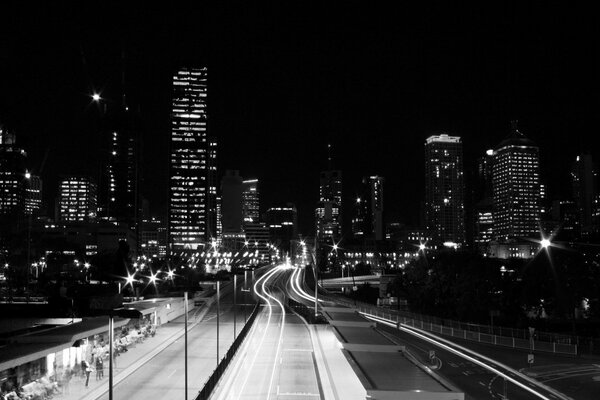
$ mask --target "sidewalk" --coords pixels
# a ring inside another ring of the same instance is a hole
[[[113,369],[113,385],[115,386],[138,368],[167,347],[185,333],[183,328],[184,315],[174,320],[157,328],[155,336],[146,338],[142,343],[138,343],[127,351],[116,357]],[[105,360],[103,369],[104,375],[102,380],[97,380],[95,370],[90,373],[88,387],[85,386],[86,376],[73,376],[68,386],[64,388],[63,392],[55,394],[51,399],[56,400],[76,400],[80,399],[95,400],[108,392],[109,372],[109,361]],[[204,315],[210,309],[211,301],[209,301],[198,309],[191,310],[188,314],[188,330],[201,322]]]

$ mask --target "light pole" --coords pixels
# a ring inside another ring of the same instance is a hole
[[[108,310],[109,324],[109,330],[108,334],[109,338],[109,400],[113,400],[113,382],[114,342],[114,316],[133,319],[142,317],[141,312],[135,309],[129,308],[121,308],[119,309]]]
[[[185,314],[184,321],[184,348],[185,346],[184,355],[184,367],[185,373],[184,371],[185,379],[185,394],[184,398],[187,400],[188,398],[188,351],[187,353],[188,347],[188,332],[187,328],[188,324],[188,293],[187,290],[184,294],[184,316]]]
[[[216,348],[217,356],[217,368],[219,364],[219,323],[220,303],[220,281],[217,281],[217,318],[216,316],[217,322],[217,344]]]

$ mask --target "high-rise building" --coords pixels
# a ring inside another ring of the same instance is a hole
[[[125,103],[106,108],[102,125],[104,160],[103,169],[99,184],[99,208],[98,213],[100,219],[125,226],[136,232],[141,219],[139,214],[140,202],[138,191],[140,178],[139,168],[140,146],[140,126],[138,113],[131,109]]]
[[[461,138],[457,136],[450,136],[446,134],[429,136],[425,143],[425,206],[427,230],[432,231],[438,241],[442,243],[450,242],[462,245],[465,239],[464,217],[464,192],[463,151]]]
[[[26,183],[25,188],[25,214],[29,215],[33,215],[40,209],[42,201],[42,181],[40,177],[35,175],[30,175]]]
[[[383,186],[385,179],[376,175],[363,178],[359,194],[355,199],[354,208],[354,214],[352,218],[352,231],[354,238],[361,239],[385,240],[385,234],[384,210],[383,193]]]
[[[249,223],[258,223],[260,218],[260,209],[258,183],[258,179],[253,179],[249,180],[243,180],[243,187],[242,200],[243,216],[244,224]]]
[[[25,166],[27,156],[25,151],[16,146],[15,135],[0,127],[0,215],[11,215],[16,217],[24,212],[24,206],[26,182],[30,177]]]
[[[473,215],[473,221],[474,225],[473,240],[478,249],[484,252],[488,244],[493,238],[493,193],[492,182],[493,150],[487,150],[485,155],[478,159],[477,168],[473,191],[474,198]]]
[[[597,175],[596,169],[590,154],[582,154],[577,156],[572,168],[571,175],[572,180],[573,198],[577,209],[579,226],[582,235],[585,235],[592,230],[593,222],[593,215],[594,201],[597,191],[596,185]]]
[[[173,75],[173,91],[171,125],[169,196],[169,218],[168,223],[169,251],[196,250],[211,242],[216,234],[217,215],[216,192],[216,140],[208,134],[207,99],[207,68],[182,68]]]
[[[339,170],[329,170],[327,171],[322,171],[320,175],[319,196],[319,201],[315,212],[317,233],[316,231],[317,240],[321,242],[334,242],[338,241],[342,234],[342,172]]]
[[[222,229],[223,234],[234,233],[241,233],[243,230],[243,195],[243,180],[238,171],[236,170],[227,170],[221,181],[221,189],[222,203],[221,207],[222,217]]]
[[[62,178],[59,188],[59,220],[62,222],[91,222],[96,220],[97,212],[97,186],[90,178],[81,176],[71,176]]]
[[[298,234],[297,229],[297,208],[291,203],[287,203],[286,207],[273,207],[268,209],[266,213],[266,223],[269,229],[270,238],[273,243],[284,249],[289,249],[292,240],[295,240]]]
[[[539,150],[537,145],[518,130],[516,121],[512,121],[511,134],[496,147],[494,152],[493,175],[494,229],[494,236],[499,240],[507,240],[523,238],[539,238],[540,208]]]
[[[355,198],[353,210],[354,212],[352,217],[351,226],[353,237],[356,239],[364,238],[368,231],[365,225],[366,221],[367,209],[366,204],[368,200],[360,195]]]
[[[141,252],[144,255],[151,258],[162,258],[166,256],[167,239],[166,236],[166,224],[159,219],[152,217],[153,218],[146,219],[142,221],[140,238],[141,242],[140,246]]]

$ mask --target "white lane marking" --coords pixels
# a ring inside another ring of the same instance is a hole
[[[168,375],[167,379],[168,379],[172,376],[174,375],[177,370],[178,369],[174,369],[172,373]]]

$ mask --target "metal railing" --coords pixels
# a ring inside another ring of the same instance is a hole
[[[242,344],[249,331],[252,326],[260,308],[260,303],[257,303],[255,306],[251,315],[223,358],[219,362],[216,368],[205,383],[202,390],[198,394],[195,400],[208,400],[223,374],[234,357],[238,349]]]
[[[548,352],[560,354],[578,355],[578,344],[566,343],[562,343],[556,340],[552,341],[541,340],[539,335],[536,331],[537,338],[532,341],[527,337],[521,337],[496,334],[493,330],[480,329],[488,327],[483,325],[461,323],[457,321],[448,320],[395,310],[384,310],[366,303],[349,301],[335,296],[328,296],[328,299],[337,303],[355,308],[360,312],[373,316],[390,320],[399,323],[435,333],[471,341],[508,347],[519,349]],[[506,333],[515,331],[509,328],[503,328]],[[443,323],[438,323],[439,319]]]

